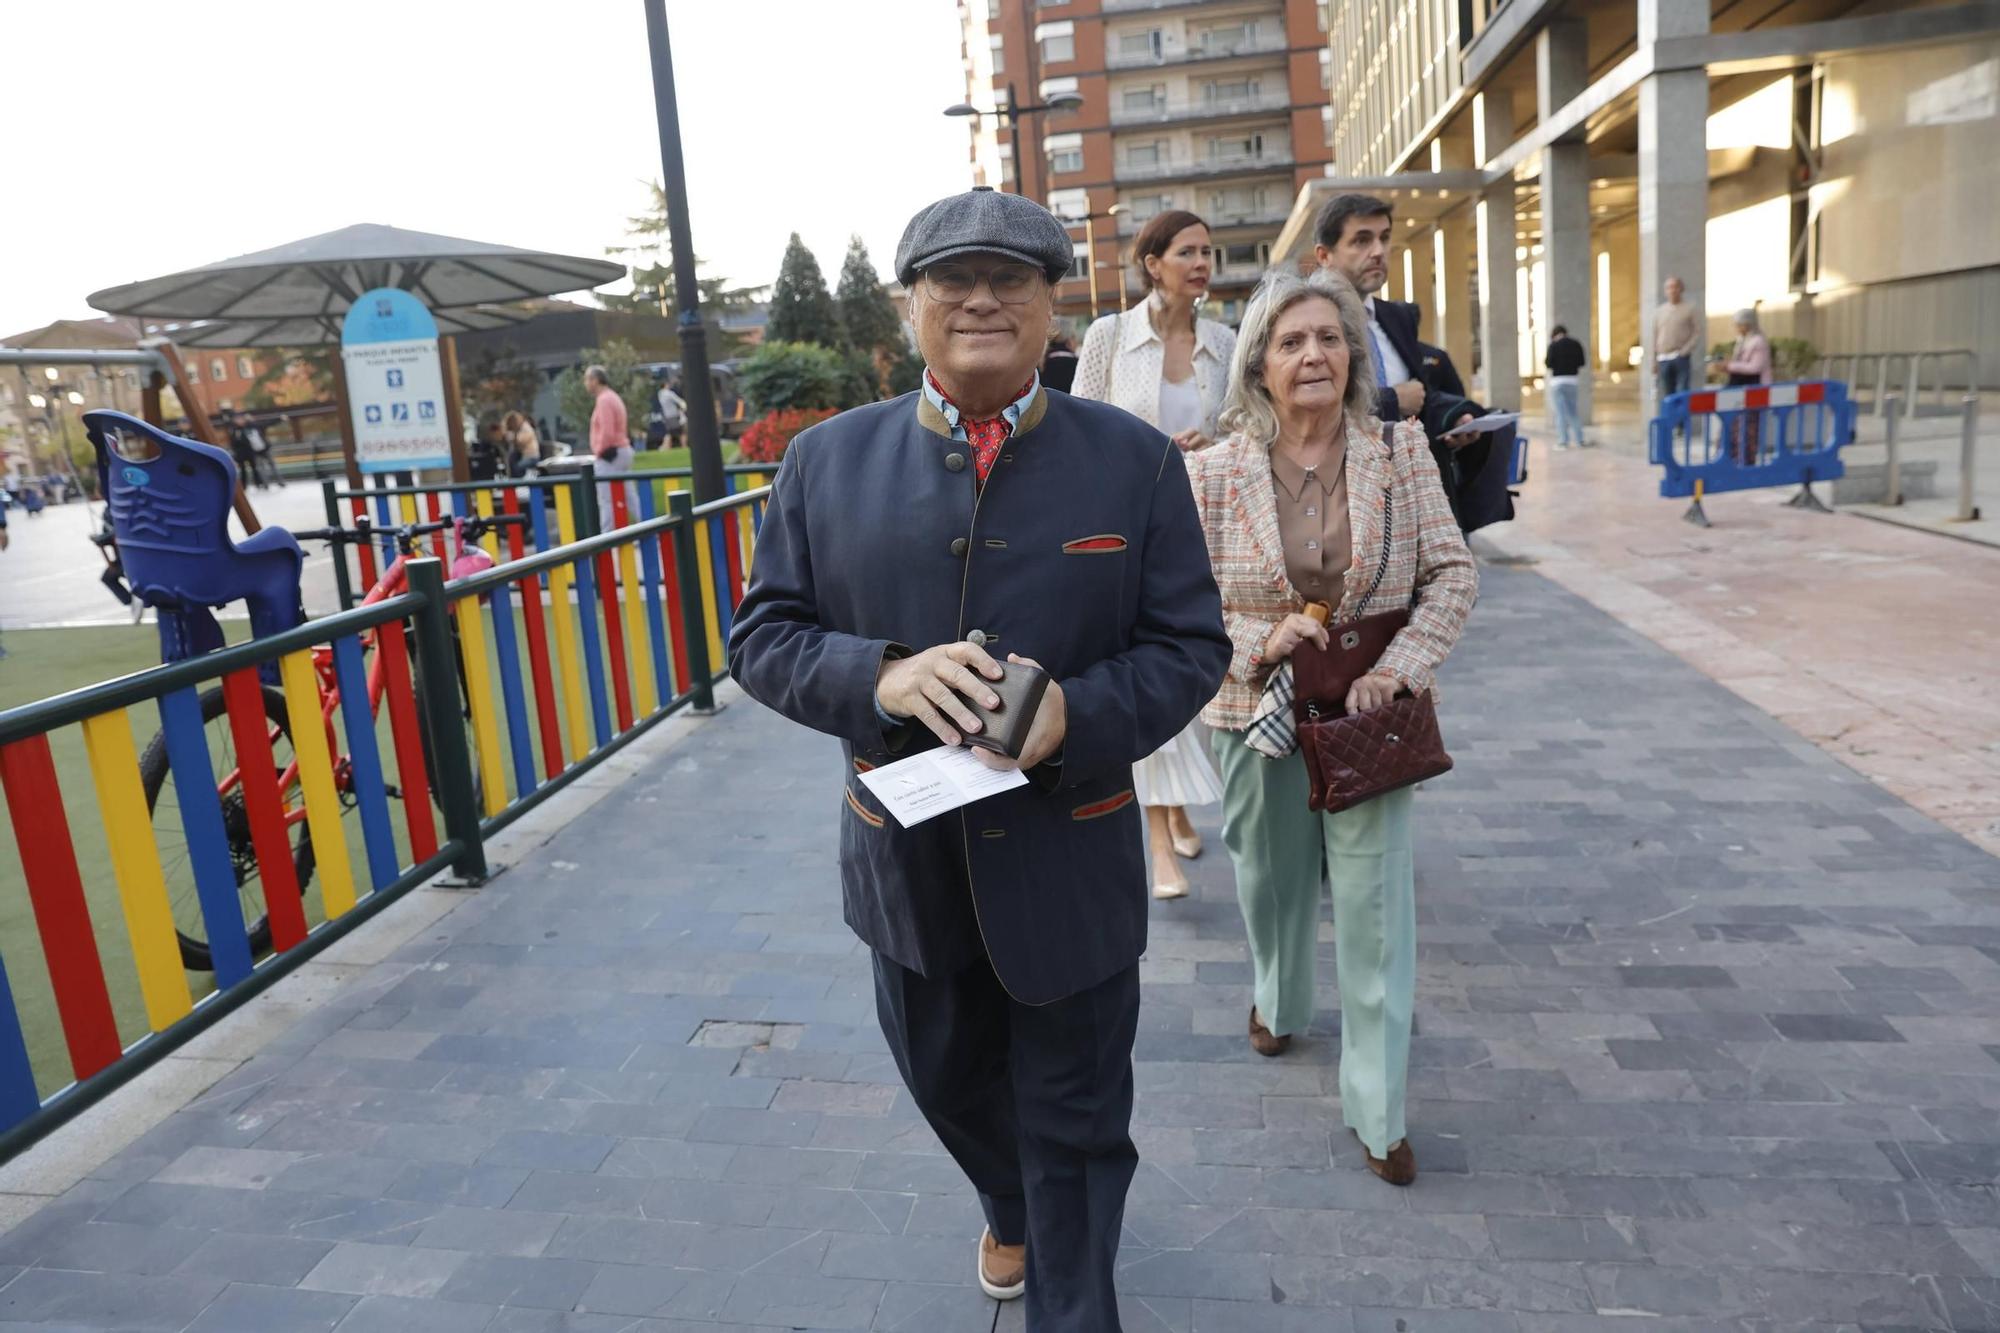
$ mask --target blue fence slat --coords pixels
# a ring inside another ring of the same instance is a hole
[[[598,626],[595,582],[589,558],[572,562],[576,578],[576,603],[589,692],[598,745],[609,744],[613,734],[606,688],[605,670]]]
[[[342,716],[349,757],[349,776],[362,827],[372,887],[377,892],[394,882],[400,871],[387,798],[386,783],[380,757],[362,653],[357,636],[349,635],[333,640],[332,648]]]
[[[507,721],[508,737],[517,784],[517,796],[525,796],[536,788],[536,781],[523,676],[520,664],[509,584],[497,584],[491,595],[491,609],[502,696]]]
[[[455,491],[450,493],[451,508],[454,516],[460,518],[471,518],[474,514],[474,509],[470,492]]]
[[[0,1129],[11,1128],[39,1109],[40,1101],[29,1056],[4,963],[0,961]]]
[[[525,492],[534,554],[550,550],[548,523],[548,506],[550,491],[539,488],[528,488]],[[540,576],[540,584],[545,591],[549,585],[549,579],[546,573]]]
[[[662,591],[663,585],[662,564],[657,540],[650,538],[639,543],[643,575],[643,588],[647,610],[648,628],[658,698],[664,703],[674,698]],[[652,484],[643,482],[639,487],[641,522],[655,517],[656,506]]]
[[[718,513],[706,519],[712,555],[711,572],[715,587],[715,597],[719,631],[722,640],[726,645],[732,632],[733,606],[727,536],[722,516]]]
[[[170,767],[219,989],[247,979],[252,969],[246,931],[214,773],[207,746],[199,699],[191,686],[164,693],[158,701]]]
[[[392,525],[390,496],[379,494],[373,497],[377,528],[387,528]],[[397,553],[393,538],[385,536],[380,539],[382,562],[384,570],[394,561]]]

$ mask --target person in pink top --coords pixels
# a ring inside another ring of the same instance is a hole
[[[596,475],[601,478],[622,476],[630,471],[633,454],[630,442],[627,412],[623,399],[610,385],[608,371],[603,365],[592,365],[585,371],[585,384],[595,399],[589,429],[589,444],[596,463]],[[601,480],[598,487],[599,525],[608,529],[612,521],[610,482]]]
[[[1767,385],[1772,382],[1772,353],[1769,340],[1759,327],[1757,313],[1753,308],[1738,310],[1734,319],[1738,337],[1730,356],[1722,363],[1730,386]],[[1757,463],[1760,450],[1759,420],[1761,412],[1740,417],[1736,425],[1735,440],[1738,461],[1748,464]]]

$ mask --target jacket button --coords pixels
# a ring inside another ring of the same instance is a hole
[[[984,647],[988,641],[988,637],[984,631],[975,628],[966,635],[966,641],[976,647]]]
[[[964,470],[968,462],[964,454],[955,452],[948,455],[945,460],[945,465],[949,471],[956,473]]]
[[[953,540],[951,544],[951,552],[954,557],[963,557],[967,552],[969,545],[967,538],[961,537]]]

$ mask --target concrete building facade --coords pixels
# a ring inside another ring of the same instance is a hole
[[[1002,115],[971,120],[970,161],[973,183],[1018,190],[1075,220],[1076,265],[1057,291],[1059,312],[1080,319],[1136,299],[1141,287],[1129,259],[1132,241],[1146,220],[1167,209],[1189,209],[1210,222],[1216,247],[1215,313],[1234,322],[1244,297],[1271,260],[1271,246],[1304,182],[1324,176],[1331,159],[1329,5],[1311,0],[962,0],[960,10],[968,103],[981,110],[1042,104],[1058,94],[1076,94],[1083,106],[1071,112],[1026,112],[1018,117],[1020,162],[1015,161],[1013,128]]]
[[[1651,321],[1665,278],[1677,275],[1708,318],[1710,345],[1729,341],[1733,311],[1753,306],[1773,339],[1802,338],[1822,354],[1967,351],[1943,364],[1944,374],[1994,383],[2000,365],[2000,168],[1991,149],[2000,128],[2000,5],[1805,0],[1746,6],[1726,0],[1332,0],[1328,22],[1336,171],[1301,188],[1274,253],[1279,262],[1310,262],[1313,218],[1328,197],[1348,188],[1380,194],[1397,207],[1399,253],[1392,256],[1389,295],[1424,304],[1426,338],[1442,344],[1491,402],[1512,406],[1538,375],[1550,327],[1563,323],[1589,350],[1597,383],[1652,388]]]

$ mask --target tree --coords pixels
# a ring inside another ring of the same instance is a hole
[[[848,344],[838,310],[815,258],[795,231],[790,238],[770,302],[768,322],[765,335],[767,341],[809,343],[840,350]]]
[[[838,284],[837,301],[843,328],[850,347],[872,356],[901,354],[907,344],[902,324],[859,235],[851,238]]]
[[[341,353],[339,345],[327,345],[295,349],[274,349],[267,354],[260,354],[261,371],[246,392],[245,405],[253,410],[333,402],[335,398],[334,364]]]
[[[677,287],[669,258],[663,251],[668,229],[665,193],[659,181],[650,182],[650,202],[646,212],[627,218],[627,234],[635,244],[607,249],[607,254],[631,258],[633,287],[631,293],[622,295],[603,294],[600,299],[607,309],[636,313],[655,313],[672,318],[677,310]],[[742,350],[744,339],[722,330],[718,321],[723,314],[753,310],[763,288],[731,287],[724,278],[697,277],[698,294],[712,356],[729,357]],[[703,262],[696,260],[697,271]]]
[[[563,418],[581,433],[586,432],[595,403],[594,397],[584,382],[584,372],[591,364],[601,364],[607,370],[611,386],[625,403],[628,417],[628,428],[642,430],[655,401],[656,388],[650,372],[640,368],[637,350],[625,340],[614,340],[600,348],[584,348],[579,362],[562,372],[557,381],[559,409]]]
[[[512,410],[532,415],[533,403],[542,383],[542,373],[523,360],[511,344],[497,349],[490,347],[461,362],[460,373],[462,408],[467,420],[478,420]]]

